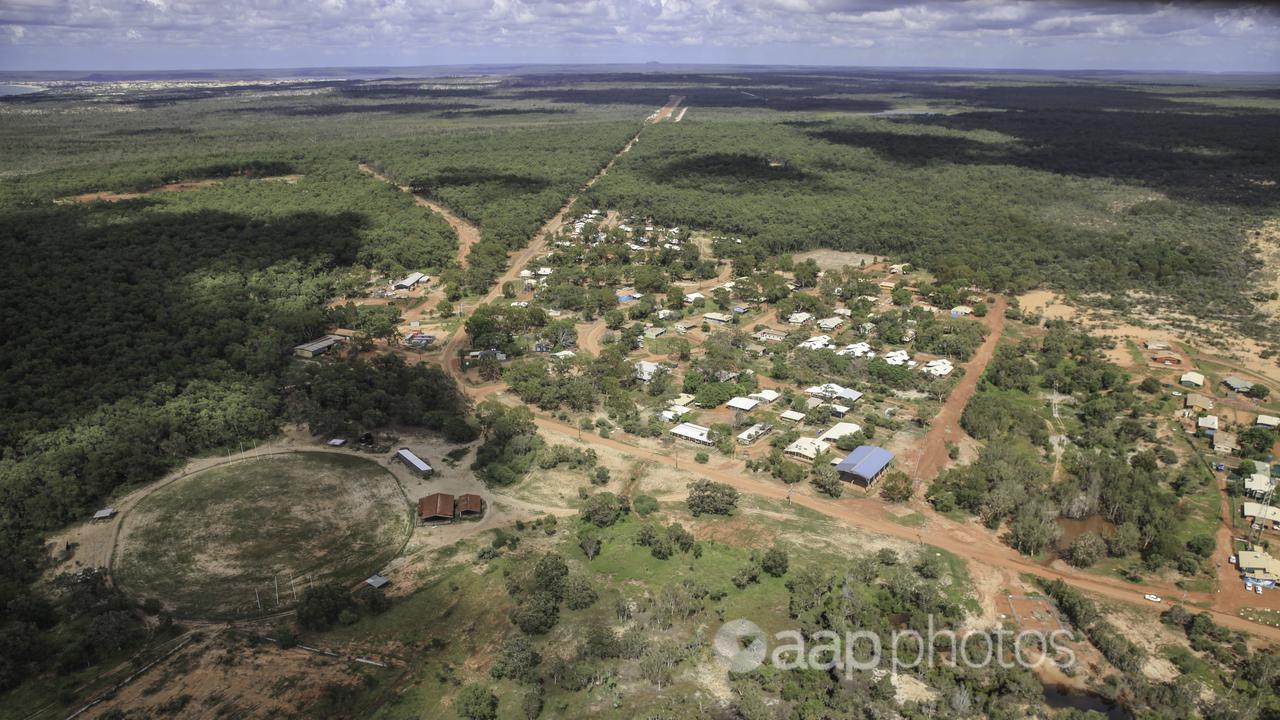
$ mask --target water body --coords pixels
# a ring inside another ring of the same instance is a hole
[[[43,88],[19,85],[0,84],[0,96],[8,96],[28,94],[36,92],[40,92]]]
[[[1051,708],[1055,710],[1066,710],[1093,711],[1110,720],[1124,720],[1132,716],[1117,705],[1109,704],[1107,700],[1098,695],[1074,689],[1066,686],[1053,684],[1043,684],[1044,701]]]

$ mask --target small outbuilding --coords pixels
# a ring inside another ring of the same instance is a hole
[[[477,518],[483,516],[484,512],[484,502],[481,496],[474,494],[464,494],[457,497],[457,511],[459,516],[465,518]]]
[[[366,579],[365,584],[375,589],[381,589],[389,584],[389,580],[379,574],[375,574]]]
[[[1179,381],[1183,386],[1200,388],[1204,386],[1205,382],[1205,376],[1199,372],[1193,371],[1189,371],[1181,376]]]
[[[107,520],[114,518],[117,514],[117,509],[110,507],[99,510],[95,512],[92,518],[93,521]]]

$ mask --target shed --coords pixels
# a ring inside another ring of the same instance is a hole
[[[1195,387],[1199,388],[1204,386],[1205,382],[1205,376],[1199,372],[1193,371],[1189,371],[1181,376],[1179,381],[1182,385],[1190,387]]]
[[[92,517],[93,520],[105,520],[113,518],[117,513],[117,509],[110,507],[97,510]]]
[[[418,505],[418,517],[420,522],[450,521],[454,518],[455,500],[452,494],[436,493],[420,499]]]
[[[401,447],[396,454],[397,458],[412,470],[424,476],[428,476],[433,474],[433,468],[429,464],[407,448]]]
[[[411,289],[427,278],[422,272],[412,272],[409,275],[393,284],[393,289]]]
[[[327,352],[340,342],[344,342],[347,339],[336,335],[326,335],[314,340],[294,347],[295,355],[306,358],[314,358]]]
[[[389,584],[389,580],[379,574],[375,574],[366,579],[365,584],[376,589],[380,589]]]
[[[855,449],[843,460],[836,465],[836,469],[843,477],[867,487],[875,483],[888,468],[894,457],[892,453],[882,448],[868,445],[863,445]]]
[[[483,515],[484,509],[484,502],[481,496],[474,494],[464,494],[457,497],[457,508],[459,516],[464,517],[478,517]]]

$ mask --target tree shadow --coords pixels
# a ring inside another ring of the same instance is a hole
[[[0,291],[0,305],[13,309],[0,350],[0,447],[11,447],[22,434],[57,428],[105,404],[215,377],[247,380],[288,360],[288,348],[324,326],[324,312],[316,299],[326,286],[322,273],[354,263],[361,251],[360,231],[370,225],[367,217],[355,212],[300,212],[271,218],[225,211],[144,212],[155,200],[141,199],[128,202],[18,208],[0,211],[0,249],[12,260]]]
[[[796,167],[785,159],[747,153],[706,153],[676,160],[649,168],[646,173],[655,181],[663,183],[698,182],[722,180],[748,183],[761,181],[769,183],[795,183],[818,182],[820,178]]]
[[[478,167],[449,167],[432,174],[411,179],[408,184],[413,192],[431,196],[441,188],[462,186],[481,187],[491,191],[514,194],[529,194],[541,192],[549,187],[550,183],[546,179],[525,174],[497,172]]]

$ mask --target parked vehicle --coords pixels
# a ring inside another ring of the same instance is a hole
[[[1162,599],[1160,596],[1152,594],[1145,594],[1144,597],[1147,600],[1154,603],[1161,603]]]

